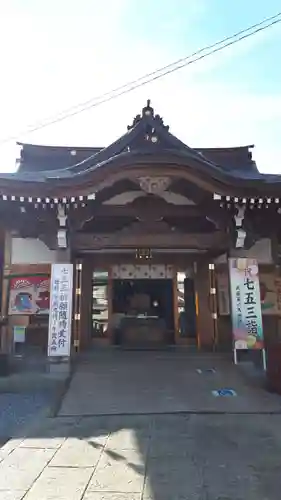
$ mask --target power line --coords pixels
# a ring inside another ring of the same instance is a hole
[[[13,136],[10,136],[0,141],[0,145],[17,139],[19,135],[23,135],[34,132],[41,129],[52,125],[69,118],[121,96],[149,83],[157,80],[184,67],[203,59],[230,46],[254,35],[281,22],[281,11],[279,13],[223,39],[219,41],[200,49],[192,54],[167,65],[128,83],[114,89],[108,92],[72,107],[53,118],[48,119],[30,126],[25,131]],[[203,51],[207,53],[202,54]]]
[[[16,135],[3,139],[0,143],[1,144],[17,139],[19,135],[31,133],[69,118],[101,104],[102,104],[122,95],[132,91],[139,87],[147,84],[167,75],[192,63],[202,59],[231,45],[251,36],[280,22],[281,19],[276,19],[281,16],[281,12],[273,16],[272,16],[241,31],[209,46],[204,47],[190,55],[167,65],[128,83],[101,95],[84,102],[79,105],[74,106],[54,117],[30,126],[24,131]],[[190,61],[187,60],[205,51],[216,47],[224,42],[225,44],[220,47]],[[259,28],[246,35],[236,38],[240,35],[264,24],[271,20],[273,21],[269,24]],[[231,42],[226,44],[225,42],[229,40],[232,40]],[[144,78],[150,78],[147,80]]]
[[[57,116],[64,115],[69,113],[78,108],[83,108],[95,101],[102,99],[108,96],[125,88],[133,85],[158,73],[166,70],[191,58],[207,50],[213,49],[217,46],[245,33],[264,24],[274,20],[281,16],[281,11],[279,13],[273,16],[267,18],[262,21],[251,26],[238,32],[210,45],[204,47],[187,56],[186,56],[155,70],[127,83],[120,86],[98,96],[93,97],[87,100],[62,111]]]
[[[155,76],[144,82],[137,84],[134,86],[119,93],[119,94],[111,96],[89,107],[82,110],[83,112],[91,107],[95,107],[127,93],[137,88],[147,84],[156,80],[186,66],[205,58],[212,54],[220,51],[227,47],[232,45],[255,34],[280,22],[281,22],[281,19],[278,19],[263,27],[257,29],[253,32],[249,34],[244,35],[226,44],[196,58],[190,61],[184,63],[159,75]],[[71,168],[79,166],[87,162],[93,158],[96,153],[95,153],[77,163],[71,166]],[[202,49],[197,52],[200,52],[204,49]]]

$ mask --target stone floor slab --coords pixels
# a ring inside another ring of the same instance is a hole
[[[9,490],[3,491],[4,490],[0,491],[0,500],[21,500],[24,498],[25,492],[23,491],[13,491]]]
[[[84,469],[80,468],[64,468],[46,467],[42,474],[27,494],[24,500],[81,500],[84,492],[93,470],[88,468]]]
[[[87,407],[99,411],[107,405],[110,393],[119,409],[130,407],[136,411],[141,407],[132,392],[128,375],[132,371],[136,390],[150,383],[150,389],[142,392],[141,400],[155,408],[158,401],[160,413],[151,415],[118,414],[68,418],[61,417],[50,419],[29,436],[48,446],[49,439],[63,439],[62,446],[48,449],[24,446],[24,442],[8,443],[4,447],[4,457],[0,465],[0,500],[7,490],[12,494],[26,492],[25,500],[110,500],[240,500],[277,500],[280,496],[280,474],[281,452],[280,414],[270,415],[257,412],[258,407],[269,409],[262,389],[246,387],[241,408],[247,408],[255,401],[255,412],[250,414],[232,414],[240,395],[218,405],[229,405],[225,414],[200,413],[176,414],[177,402],[188,405],[203,404],[205,395],[210,394],[211,386],[220,384],[224,375],[224,368],[216,365],[216,373],[208,377],[196,374],[198,385],[185,356],[171,360],[170,356],[159,356],[155,353],[147,358],[147,352],[132,357],[137,369],[126,356],[112,362],[116,371],[109,372],[111,362],[97,368],[102,362],[98,358],[94,369],[88,366],[79,368],[89,380],[83,396],[84,385],[77,388],[76,406],[87,395],[94,396],[88,386],[94,381],[95,400]],[[162,413],[164,388],[163,381],[167,384],[168,396],[174,389],[176,405],[169,414]],[[231,372],[226,375],[232,384],[237,383],[241,389],[242,380]],[[160,389],[157,402],[153,401],[153,393]],[[247,405],[245,397],[247,390],[250,394]],[[206,409],[214,403],[207,400]],[[148,370],[151,380],[145,375]],[[96,399],[100,393],[101,400]]]
[[[141,500],[141,493],[137,494],[131,493],[115,493],[117,492],[106,493],[94,492],[88,491],[83,498],[83,500]]]
[[[56,467],[95,467],[99,460],[102,452],[103,447],[98,447],[93,445],[93,443],[81,439],[73,438],[68,438],[55,455],[51,461],[49,466]]]
[[[3,456],[7,456],[8,455],[15,449],[20,445],[23,440],[23,438],[13,438],[9,440],[1,447],[1,453]]]
[[[110,431],[109,428],[102,428],[94,422],[88,422],[83,420],[77,426],[73,427],[70,437],[75,437],[86,441],[90,441],[97,444],[101,447],[105,446],[109,436]]]
[[[161,491],[156,491],[152,494],[148,493],[146,489],[142,497],[142,500],[209,500],[209,497],[207,497],[207,494],[203,492],[199,493],[185,494],[178,493],[174,490],[170,490],[168,487],[168,491],[164,491],[160,490]],[[215,499],[218,500],[233,500],[235,499],[223,498],[221,499]]]
[[[161,456],[163,457],[152,458],[148,460],[147,467],[147,472],[144,493],[145,496],[149,496],[157,498],[162,498],[162,495],[170,495],[175,494],[193,498],[192,495],[198,495],[198,497],[204,497],[205,491],[203,477],[203,473],[200,467],[196,466],[193,462],[191,457],[186,457],[184,458],[176,456]]]
[[[9,453],[2,451],[0,448],[0,463],[3,461],[1,460],[5,460],[4,459],[7,455]]]
[[[110,435],[106,445],[106,449],[107,448],[114,450],[119,449],[138,450],[141,444],[142,451],[147,450],[149,443],[150,439],[150,435],[149,431],[146,432],[142,430],[136,429],[123,429],[116,432],[114,432]]]
[[[105,492],[130,493],[139,493],[143,490],[145,471],[145,460],[137,453],[131,450],[119,450],[118,458],[109,455],[105,452],[101,458],[88,487],[88,491]]]
[[[12,494],[26,492],[34,482],[30,494],[23,500],[52,499],[58,498],[58,493],[51,484],[68,483],[68,474],[75,474],[80,471],[82,475],[88,470],[84,487],[70,485],[70,493],[64,485],[57,488],[63,499],[72,497],[80,499],[86,489],[85,498],[112,498],[114,494],[117,499],[140,498],[143,491],[143,500],[219,500],[232,499],[239,500],[276,500],[280,495],[281,436],[279,415],[208,415],[196,414],[184,419],[182,415],[165,415],[151,416],[150,420],[154,425],[146,425],[150,435],[150,446],[146,448],[147,433],[140,431],[138,416],[136,419],[136,429],[134,429],[134,416],[125,417],[122,431],[122,416],[107,418],[106,427],[100,434],[115,437],[114,449],[109,447],[110,438],[100,444],[93,441],[94,449],[102,455],[95,469],[95,461],[87,458],[86,467],[81,467],[81,456],[85,454],[85,449],[76,450],[77,437],[69,437],[67,442],[73,445],[73,454],[78,456],[78,462],[72,461],[75,467],[66,467],[64,459],[58,467],[50,467],[50,462],[46,466],[46,458],[55,460],[54,454],[61,452],[56,449],[46,450],[47,455],[44,460],[43,449],[19,447],[6,456],[0,466],[0,500],[7,490]],[[86,417],[79,422],[80,433],[86,425],[88,435],[101,424],[100,419]],[[128,437],[129,446],[134,432],[137,440],[133,444],[134,448],[122,449]],[[47,487],[41,482],[48,469],[52,469],[48,474]],[[56,418],[52,422],[55,436],[55,426]],[[60,418],[58,429],[63,424]],[[88,444],[82,441],[82,447]],[[8,479],[3,483],[5,475]]]
[[[158,483],[157,485],[146,485],[144,491],[143,495],[143,499],[160,500],[209,500],[207,493],[203,486],[198,486],[194,487],[194,483],[179,483],[177,479],[177,482]],[[234,500],[230,496],[229,500]]]
[[[210,500],[206,495],[208,494],[204,493],[193,493],[192,495],[184,494],[178,494],[177,492],[173,491],[162,491],[161,489],[160,493],[158,492],[154,492],[154,494],[150,494],[145,491],[142,497],[142,500]],[[218,500],[235,500],[233,499],[223,498],[221,499],[215,499]]]
[[[55,449],[31,449],[18,447],[9,454],[5,459],[1,466],[10,467],[17,467],[23,470],[28,468],[32,465],[36,464],[40,464],[46,465],[51,459],[55,452]]]
[[[185,435],[172,436],[168,433],[165,437],[164,435],[158,436],[154,436],[151,440],[149,448],[149,455],[154,458],[157,457],[175,456],[179,457],[179,456],[183,457],[190,455],[192,451],[193,443],[192,439],[189,435]]]
[[[248,377],[238,367],[233,365],[232,360],[214,355],[210,356],[192,355],[177,351],[161,353],[154,352],[114,351],[111,355],[100,351],[92,356],[91,361],[78,364],[71,383],[60,409],[60,416],[91,415],[113,415],[175,413],[188,412],[245,412],[257,413],[281,411],[281,397],[268,393],[262,388],[258,389],[256,384],[251,384]],[[237,393],[237,397],[231,398],[215,398],[211,392],[225,387],[233,389]],[[204,372],[200,375],[195,371],[200,365]],[[209,374],[210,368],[215,368],[215,373]]]
[[[51,459],[55,452],[55,450],[43,449],[45,450],[34,449],[18,448],[11,453],[0,463],[0,490],[14,490],[27,491]]]
[[[44,437],[45,439],[52,438],[65,438],[73,434],[74,430],[79,423],[81,419],[78,417],[74,417],[64,418],[57,417],[55,418],[46,418],[39,422],[30,429],[26,437],[35,439]]]
[[[30,437],[23,440],[20,445],[21,448],[29,448],[46,449],[44,448],[53,449],[57,449],[61,447],[65,440],[65,438],[55,437],[45,438],[47,437],[35,438]]]

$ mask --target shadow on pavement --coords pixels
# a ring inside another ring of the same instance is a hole
[[[255,380],[249,385],[244,384],[244,375],[238,376],[235,370],[222,360],[216,360],[216,373],[210,373],[215,358],[187,358],[182,355],[175,357],[160,355],[143,356],[139,355],[97,358],[94,363],[81,364],[66,395],[67,409],[76,411],[72,416],[60,415],[54,418],[43,418],[26,433],[22,433],[18,439],[8,441],[0,450],[0,498],[20,500],[52,500],[56,498],[63,500],[269,500],[276,500],[280,497],[281,415],[267,410],[279,408],[279,400],[264,395]],[[211,390],[226,383],[232,384],[240,396],[223,403],[212,397]],[[161,406],[162,413],[133,414],[134,404],[139,408]],[[121,414],[100,414],[102,407],[120,411],[122,405],[132,411]],[[183,411],[176,413],[178,408],[202,408],[207,405],[220,411]],[[84,409],[97,410],[97,415],[82,416]],[[199,375],[196,368],[204,368],[207,374]],[[173,409],[169,414],[162,409],[167,407]]]
[[[220,500],[226,499],[237,500],[275,500],[279,499],[281,450],[280,417],[276,415],[269,416],[233,415],[154,415],[149,416],[126,416],[73,418],[61,417],[46,419],[43,425],[29,434],[9,456],[26,460],[37,450],[51,450],[51,457],[45,469],[25,499],[40,497],[40,488],[44,489],[45,482],[52,472],[54,481],[65,480],[75,488],[74,469],[87,474],[82,489],[75,499],[126,499],[177,500],[181,499]],[[3,488],[1,466],[5,467],[5,459],[0,465],[0,495]],[[48,500],[53,497],[42,496]],[[62,500],[68,497],[60,496]]]

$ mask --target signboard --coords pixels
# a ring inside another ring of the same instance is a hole
[[[234,345],[234,349],[264,349],[263,336],[263,331],[261,305],[258,266],[256,259],[238,258],[236,259],[229,259],[230,281],[232,321]]]
[[[45,314],[49,314],[50,294],[50,279],[48,275],[40,276],[27,276],[21,277],[15,277],[10,279],[9,298],[9,315],[22,315]]]
[[[48,356],[70,356],[71,340],[72,305],[73,281],[73,264],[52,264],[51,281],[51,292],[50,305],[49,324],[48,347]]]

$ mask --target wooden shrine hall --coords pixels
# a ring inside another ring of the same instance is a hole
[[[279,275],[281,228],[281,176],[260,173],[252,157],[252,146],[225,148],[191,148],[175,137],[148,101],[141,114],[136,116],[124,135],[107,147],[57,147],[22,144],[17,173],[0,175],[2,306],[2,316],[7,318],[7,325],[2,327],[2,345],[8,343],[14,326],[25,326],[27,344],[46,348],[48,335],[48,317],[47,292],[41,292],[36,311],[30,314],[9,304],[15,278],[32,282],[31,277],[48,279],[52,263],[74,263],[74,281],[72,323],[72,344],[78,351],[100,345],[116,345],[133,348],[169,345],[191,345],[203,349],[232,349],[231,310],[229,304],[228,257],[255,257],[259,262],[261,289],[269,298],[270,306],[263,309],[263,318],[265,342],[269,343],[279,336],[280,299]],[[22,291],[21,304],[26,299]]]

